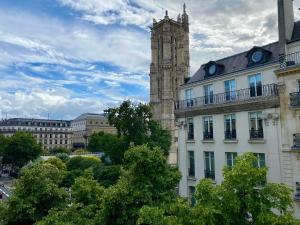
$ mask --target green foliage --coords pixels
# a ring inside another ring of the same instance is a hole
[[[57,153],[55,156],[60,159],[65,163],[70,159],[69,155],[66,153]]]
[[[66,165],[60,158],[56,157],[52,157],[50,158],[44,162],[51,164],[55,166],[60,170],[65,170],[67,169]]]
[[[102,132],[98,132],[100,133],[94,133],[91,137],[88,147],[89,151],[100,152],[104,152],[106,156],[108,156],[113,164],[121,164],[123,160],[124,156],[124,152],[128,149],[129,145],[129,143],[123,138],[125,137],[120,137],[116,135]]]
[[[6,204],[2,213],[3,225],[30,225],[46,216],[51,208],[56,207],[61,208],[66,206],[65,200],[67,195],[66,191],[58,186],[63,177],[63,173],[58,168],[52,164],[45,162],[43,163],[37,163],[25,168],[21,170],[22,175],[20,179],[17,180],[13,193]]]
[[[96,165],[98,166],[94,166],[92,172],[93,170],[93,175],[94,179],[98,181],[99,184],[105,187],[108,187],[117,183],[118,180],[121,172],[121,166],[117,165],[108,166],[102,165]]]
[[[101,160],[97,157],[91,156],[74,156],[76,157],[71,157],[67,163],[67,168],[69,171],[78,169],[82,170],[82,171],[91,167],[94,166],[101,164]]]
[[[9,141],[4,149],[3,156],[3,163],[7,164],[11,164],[16,167],[19,168],[23,167],[26,163],[35,159],[39,157],[42,153],[42,149],[40,145],[39,145],[31,134],[23,132],[16,132],[10,139],[9,137]]]
[[[117,129],[119,136],[123,136],[127,142],[135,145],[139,145],[148,144],[150,148],[159,147],[163,151],[165,156],[167,156],[171,145],[171,136],[168,130],[163,130],[159,124],[152,119],[151,107],[147,104],[140,103],[136,105],[129,101],[125,101],[117,108],[111,108],[105,111],[108,115],[108,120],[111,125],[114,125]]]
[[[54,148],[49,150],[49,152],[51,155],[55,155],[59,153],[64,153],[69,154],[70,152],[70,150],[66,148],[60,147],[58,148]]]
[[[5,149],[9,141],[9,138],[7,138],[1,134],[0,135],[0,156],[3,156]]]
[[[163,155],[160,149],[156,148],[151,150],[145,145],[131,148],[125,153],[124,170],[117,184],[106,189],[103,198],[103,208],[101,212],[102,224],[119,225],[124,224],[131,225],[136,224],[139,211],[144,205],[157,206],[163,203],[169,203],[176,199],[176,195],[175,188],[180,179],[180,175],[176,168],[174,168],[166,164],[166,159]]]
[[[73,154],[77,155],[75,154],[79,155],[88,153],[90,152],[85,149],[76,149],[73,153]]]

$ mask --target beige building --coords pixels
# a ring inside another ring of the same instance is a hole
[[[0,134],[3,134],[5,136],[11,136],[15,133],[19,131],[30,132],[36,138],[37,142],[42,144],[45,149],[50,149],[57,148],[61,147],[69,149],[72,147],[72,133],[70,125],[70,121],[62,120],[33,119],[19,118],[13,118],[0,121]]]
[[[169,159],[170,164],[177,164],[177,142],[174,111],[174,104],[178,97],[178,88],[189,75],[189,19],[184,6],[182,17],[179,13],[177,20],[170,19],[167,10],[164,19],[157,22],[154,18],[151,30],[151,44],[152,58],[150,68],[150,104],[152,105],[153,109],[154,118],[161,123],[162,127],[171,131],[173,142],[170,152]]]
[[[112,126],[109,125],[107,117],[101,114],[86,113],[81,115],[72,121],[71,122],[71,126],[73,133],[73,148],[86,148],[89,142],[90,138],[93,133],[101,132],[102,131],[106,133],[110,133],[114,134],[116,133],[116,129]]]

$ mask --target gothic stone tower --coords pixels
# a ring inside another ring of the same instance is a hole
[[[150,104],[152,105],[153,109],[154,118],[161,123],[163,128],[171,131],[172,137],[172,145],[169,158],[169,163],[173,164],[177,164],[177,144],[174,109],[174,104],[178,97],[178,87],[184,83],[185,78],[187,78],[189,74],[189,25],[188,16],[185,9],[185,4],[183,7],[183,15],[178,14],[177,21],[169,18],[167,10],[164,19],[158,22],[153,18],[153,24],[151,28],[151,41],[152,61],[150,67]]]

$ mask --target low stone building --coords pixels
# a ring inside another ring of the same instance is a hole
[[[89,142],[90,138],[93,133],[101,132],[102,131],[106,133],[111,133],[115,134],[116,133],[116,129],[112,126],[109,125],[108,120],[103,114],[86,113],[81,115],[72,121],[71,122],[71,126],[73,133],[73,148],[86,148]]]
[[[37,142],[41,144],[45,149],[50,149],[57,148],[61,147],[69,149],[72,147],[72,132],[70,124],[70,121],[64,120],[57,120],[39,119],[17,118],[13,118],[9,119],[5,119],[0,121],[0,133],[7,137],[11,136],[17,132],[20,131],[32,133],[32,135],[36,138]]]

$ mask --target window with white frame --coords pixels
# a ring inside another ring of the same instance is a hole
[[[192,107],[193,105],[193,93],[192,89],[189,89],[185,91],[186,105],[188,107]]]
[[[237,153],[233,152],[226,152],[225,154],[226,158],[226,162],[228,167],[232,167],[235,163],[235,160],[237,156]]]
[[[250,112],[249,115],[249,119],[250,135],[250,139],[260,139],[264,138],[263,125],[263,123],[262,112]]]
[[[194,140],[194,127],[193,118],[188,118],[187,121],[187,129],[188,127],[187,132],[188,140]]]
[[[203,117],[203,139],[206,140],[213,139],[213,117],[211,116],[206,116],[208,117]]]
[[[211,84],[209,85],[205,85],[204,88],[204,103],[207,104],[212,104],[213,102],[213,85]]]
[[[234,79],[233,80],[229,80],[225,81],[225,95],[226,101],[228,101],[235,100],[236,98],[236,83]]]
[[[235,114],[228,114],[230,115],[225,115],[224,118],[225,140],[229,140],[236,139],[236,119]]]
[[[204,160],[205,168],[204,175],[205,173],[205,178],[209,178],[214,180],[215,178],[215,167],[214,156],[214,152],[204,152]]]
[[[261,74],[254,74],[256,75],[252,75],[248,77],[249,81],[250,95],[250,97],[253,97],[262,96],[262,81]]]
[[[257,162],[256,166],[259,168],[262,168],[266,166],[266,162],[265,155],[264,153],[254,153],[254,154],[257,158]]]
[[[195,164],[194,151],[188,151],[188,176],[190,177],[194,177],[195,175]]]

